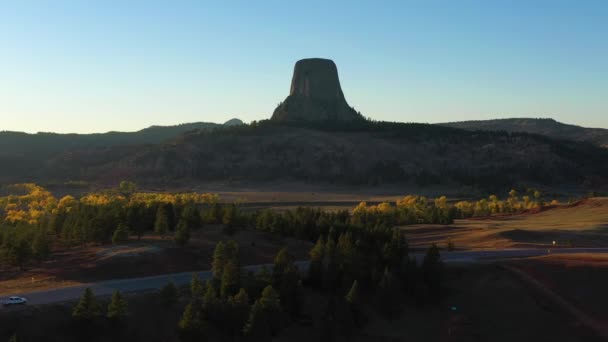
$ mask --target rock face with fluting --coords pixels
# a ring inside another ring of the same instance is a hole
[[[274,111],[272,120],[283,123],[314,122],[350,122],[364,119],[361,115],[348,105],[341,88],[336,65],[332,60],[317,58],[299,60],[295,66],[291,85],[290,94]]]

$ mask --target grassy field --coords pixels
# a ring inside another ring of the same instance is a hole
[[[569,206],[559,206],[536,213],[530,213],[474,219],[457,220],[453,225],[446,226],[438,225],[417,225],[401,227],[412,247],[425,248],[432,243],[445,247],[450,239],[458,249],[480,249],[526,247],[545,247],[552,246],[554,241],[560,247],[603,247],[608,246],[608,198],[591,198]]]
[[[545,286],[560,295],[570,303],[590,316],[606,328],[608,334],[608,311],[606,307],[608,300],[608,294],[606,290],[608,286],[608,256],[592,254],[574,254],[570,255],[549,256],[511,262],[511,264],[520,269],[539,281]]]
[[[144,236],[141,241],[132,239],[129,243],[118,245],[93,246],[60,250],[53,254],[50,260],[41,263],[29,265],[23,271],[16,268],[0,271],[0,296],[72,285],[101,280],[147,276],[161,274],[210,269],[213,252],[217,242],[233,239],[239,243],[240,264],[245,265],[271,263],[280,248],[285,247],[299,260],[305,259],[312,245],[308,242],[251,231],[239,231],[233,237],[222,234],[220,226],[206,226],[201,229],[193,231],[189,245],[185,248],[178,248],[170,235],[163,240],[157,236]]]

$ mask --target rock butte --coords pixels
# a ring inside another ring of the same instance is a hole
[[[361,115],[348,105],[341,88],[336,65],[332,60],[317,58],[299,60],[295,65],[290,90],[290,94],[275,110],[272,116],[273,121],[285,123],[312,122],[350,122],[364,119]]]

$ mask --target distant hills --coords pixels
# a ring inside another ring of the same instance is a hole
[[[507,119],[500,119],[443,123],[439,125],[463,129],[472,130],[502,131],[511,132],[524,132],[544,135],[552,138],[579,141],[584,141],[592,143],[596,145],[608,148],[608,129],[594,128],[587,128],[579,126],[561,123],[553,119],[519,118],[509,118]]]
[[[422,186],[431,185],[468,186],[494,191],[516,186],[569,186],[582,189],[593,189],[608,186],[608,149],[599,147],[602,130],[587,129],[558,123],[552,120],[514,119],[453,123],[440,125],[365,121],[341,122],[311,122],[293,125],[267,119],[247,125],[236,119],[223,124],[195,123],[173,126],[154,126],[135,132],[111,132],[100,134],[72,134],[0,132],[0,183],[16,182],[79,181],[112,185],[122,179],[134,180],[142,184],[158,185],[189,182],[224,181],[266,182],[280,180],[310,183],[335,183],[359,185],[372,185],[390,183],[412,183]]]
[[[317,126],[284,125],[267,119],[253,124],[187,131],[166,143],[142,145],[120,145],[104,147],[74,148],[40,160],[29,158],[26,153],[21,160],[6,165],[0,172],[5,181],[48,181],[83,180],[91,183],[114,184],[119,180],[130,179],[142,184],[158,185],[183,184],[214,181],[231,182],[270,182],[281,180],[309,183],[335,183],[349,185],[371,185],[397,183],[410,183],[422,186],[430,185],[469,186],[495,192],[516,186],[570,186],[578,188],[592,188],[608,185],[608,150],[588,143],[557,140],[536,134],[483,131],[471,131],[429,124],[413,124],[366,121],[351,125],[321,123]],[[27,167],[35,162],[36,167]]]
[[[179,135],[189,131],[206,130],[227,126],[243,125],[242,121],[238,119],[232,119],[223,124],[204,122],[188,123],[171,126],[151,126],[135,132],[118,132],[114,131],[103,133],[81,134],[67,134],[40,132],[35,134],[7,131],[0,131],[0,155],[28,153],[55,153],[59,151],[75,148],[107,147],[114,146],[157,144],[163,143]]]
[[[206,122],[189,123],[171,126],[153,126],[134,132],[114,132],[87,134],[64,134],[40,132],[35,134],[7,131],[0,131],[0,182],[15,179],[26,181],[28,177],[41,172],[48,162],[59,155],[67,155],[81,151],[90,151],[95,154],[112,149],[108,158],[115,158],[117,151],[132,151],[145,145],[165,143],[187,132],[196,131],[206,131],[227,126],[236,126],[244,124],[240,119],[232,119],[223,124],[210,123]]]

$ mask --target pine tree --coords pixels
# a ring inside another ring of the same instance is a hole
[[[302,286],[300,280],[300,275],[298,270],[294,263],[294,257],[288,253],[287,249],[283,248],[278,252],[274,262],[273,275],[273,286],[279,290],[281,301],[283,308],[293,316],[299,315],[302,293]]]
[[[332,237],[328,237],[327,243],[326,243],[324,251],[323,268],[323,287],[328,290],[333,291],[337,288],[337,284],[339,277],[339,272],[338,267],[335,256],[336,245],[335,241]]]
[[[114,232],[112,238],[112,243],[116,244],[127,241],[128,239],[129,230],[127,226],[125,224],[121,223]]]
[[[346,232],[340,235],[336,248],[336,262],[339,268],[342,278],[342,288],[351,285],[354,278],[355,278],[356,268],[361,266],[356,264],[356,252],[352,234],[351,232]]]
[[[131,229],[133,234],[137,235],[139,241],[142,236],[148,228],[152,226],[152,222],[148,223],[142,218],[148,216],[144,214],[146,214],[147,210],[144,205],[132,205],[128,207],[126,215],[127,226]]]
[[[7,242],[6,240],[3,245],[3,250],[4,258],[9,264],[17,266],[21,269],[24,263],[30,259],[32,254],[32,250],[29,241],[23,238],[9,238]]]
[[[217,243],[214,251],[212,265],[212,272],[214,278],[220,280],[222,276],[222,273],[227,257],[224,243],[221,241]]]
[[[280,284],[287,269],[288,268],[293,266],[293,258],[288,252],[287,248],[284,247],[280,250],[275,257],[274,261],[273,274],[273,286],[276,288],[280,288]]]
[[[178,324],[180,340],[184,342],[195,342],[204,341],[206,336],[206,331],[207,325],[204,319],[201,310],[197,306],[196,302],[191,301],[186,307]]]
[[[387,267],[384,272],[381,280],[378,286],[377,293],[377,304],[380,311],[386,316],[390,318],[394,316],[399,310],[401,303],[401,299],[399,289],[399,287],[395,278]]]
[[[78,303],[74,308],[72,313],[72,317],[79,320],[85,320],[89,321],[95,319],[101,315],[101,308],[97,302],[95,297],[91,288],[86,288],[83,294]]]
[[[363,319],[362,314],[360,302],[361,298],[360,297],[358,282],[359,281],[355,280],[352,285],[349,291],[345,297],[345,300],[352,314],[354,322],[358,325],[362,324]]]
[[[441,260],[440,253],[438,247],[434,244],[432,244],[423,259],[421,267],[424,280],[431,294],[435,296],[439,294],[441,288],[442,282],[443,264]]]
[[[243,329],[243,334],[253,341],[269,341],[272,335],[272,331],[268,321],[267,314],[264,310],[260,300],[256,300],[251,308],[248,319]]]
[[[166,207],[162,205],[158,207],[155,220],[154,229],[155,233],[163,237],[165,236],[169,229],[169,222],[168,215]]]
[[[270,285],[263,290],[261,298],[256,301],[251,309],[248,320],[244,328],[244,334],[255,340],[268,340],[270,336],[275,336],[278,332],[283,321],[281,314],[281,304],[278,295]]]
[[[352,306],[355,307],[359,306],[360,302],[360,298],[358,282],[356,279],[352,284],[352,285],[349,291],[345,297],[346,301]]]
[[[108,305],[107,312],[107,316],[109,319],[116,320],[123,318],[127,315],[128,305],[124,299],[120,291],[117,290],[113,293],[110,304]]]
[[[201,218],[199,210],[198,210],[194,204],[190,203],[186,205],[182,211],[181,215],[181,219],[184,220],[188,227],[188,228],[192,229],[199,228],[201,224]]]
[[[205,316],[211,318],[220,316],[220,302],[217,293],[216,289],[210,279],[206,284],[206,288],[205,293],[203,297],[203,309]]]
[[[398,274],[401,272],[404,259],[407,255],[407,248],[403,236],[399,230],[395,229],[392,235],[390,240],[384,245],[383,252],[383,256],[385,264],[395,273]]]
[[[181,247],[183,247],[189,242],[190,238],[190,233],[189,228],[185,220],[181,219],[180,220],[176,229],[175,240],[176,244]]]
[[[221,282],[220,287],[220,295],[223,299],[234,294],[238,290],[240,283],[240,270],[233,261],[229,261],[224,267],[222,274]]]
[[[204,296],[205,290],[203,284],[200,279],[198,275],[195,273],[193,273],[190,287],[191,291],[191,294],[193,298],[201,298]]]
[[[266,286],[271,285],[273,280],[272,274],[268,268],[264,265],[257,271],[254,277],[255,283],[255,288],[250,293],[254,296],[252,297],[257,297],[261,296],[261,293]]]
[[[174,305],[177,300],[179,295],[178,290],[174,282],[170,281],[161,289],[160,294],[161,301],[164,307],[170,307]]]
[[[230,309],[230,313],[229,317],[231,328],[230,326],[231,334],[234,336],[239,334],[242,330],[245,324],[248,317],[249,307],[249,298],[245,289],[241,288],[237,294],[229,298],[228,305]]]
[[[259,299],[263,309],[267,313],[271,329],[273,336],[279,331],[280,325],[283,320],[281,314],[281,304],[279,296],[272,286],[268,285],[262,292],[262,297]]]
[[[232,205],[225,207],[222,222],[224,226],[223,228],[223,232],[229,235],[231,235],[235,233],[238,217],[238,209],[234,203]]]
[[[308,273],[308,279],[312,286],[320,286],[322,282],[323,276],[323,265],[325,246],[326,242],[324,237],[320,236],[314,246],[309,253],[310,259],[310,263]]]
[[[32,243],[32,253],[35,258],[40,261],[46,259],[50,254],[50,243],[48,235],[46,229],[40,229],[36,234]]]

